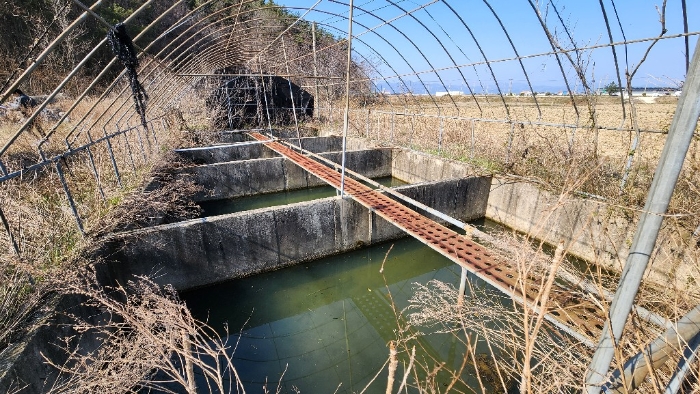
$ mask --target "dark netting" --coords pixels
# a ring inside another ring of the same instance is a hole
[[[147,130],[146,116],[145,118],[146,108],[146,103],[148,96],[145,90],[138,80],[137,69],[139,65],[139,61],[131,39],[127,33],[123,23],[117,23],[108,33],[108,39],[114,54],[124,65],[129,79],[136,110],[140,116],[143,127]]]

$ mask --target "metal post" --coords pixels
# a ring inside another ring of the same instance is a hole
[[[353,0],[349,0],[348,37],[347,59],[346,70],[346,95],[345,100],[344,123],[342,146],[341,193],[341,197],[344,197],[345,170],[346,164],[346,155],[347,137],[349,125],[349,110],[350,100],[349,96],[350,84],[350,71],[352,47],[352,34],[353,12]]]
[[[295,123],[297,138],[299,147],[301,147],[301,143],[299,125],[296,110],[292,87],[291,78],[287,78],[290,94],[290,99],[291,97],[293,115]],[[285,43],[284,36],[282,36],[282,46],[287,74],[290,74],[289,65],[287,58],[286,46]]]
[[[134,173],[137,171],[135,163],[130,145],[128,138],[128,134],[127,136],[128,131],[127,131],[122,134],[124,138],[126,150],[127,150]]]
[[[638,127],[635,131],[635,136],[630,147],[624,169],[622,179],[620,183],[620,190],[624,190],[627,181],[629,177],[634,159],[637,155],[637,150],[639,145],[639,141],[641,137],[641,133]]]
[[[459,290],[457,302],[458,307],[462,307],[464,300],[464,296],[466,288],[467,273],[467,269],[465,267],[461,267],[461,273]]]
[[[150,122],[148,122],[150,127],[153,138],[155,143],[158,144],[157,136],[155,131],[154,122],[152,121]],[[162,130],[165,130],[165,127],[162,122],[165,120],[161,119],[161,123],[160,126]]]
[[[141,136],[140,131],[139,129],[133,129],[131,130],[136,130],[136,133],[139,144],[142,154],[143,158],[143,162],[146,163],[148,161],[147,158],[146,152],[144,147],[143,140]]]
[[[95,164],[93,155],[89,146],[86,149],[88,154],[90,163],[96,180],[98,189],[103,200],[106,200],[105,194],[102,187],[101,182],[98,171]]]
[[[85,233],[83,227],[82,222],[80,218],[75,204],[66,181],[59,161],[57,159],[54,163],[65,193],[67,197],[70,206],[78,227],[80,231],[84,236]]]
[[[509,139],[507,147],[506,158],[505,162],[506,164],[510,164],[510,160],[512,147],[514,136],[514,124],[512,121],[510,124],[510,130]]]
[[[690,340],[687,347],[684,352],[682,357],[678,364],[675,372],[668,384],[664,393],[665,394],[676,394],[680,390],[683,383],[686,379],[688,373],[693,373],[693,368],[690,366],[695,362],[698,353],[698,349],[700,346],[700,334],[698,334]]]
[[[268,127],[270,134],[272,134],[271,118],[270,116],[268,99],[267,98],[267,92],[265,82],[265,77],[261,75],[263,75],[262,63],[263,62],[259,61],[259,65],[261,77],[261,81],[263,92],[263,98],[265,102],[265,107],[267,119]],[[272,87],[271,90],[272,92]]]
[[[391,142],[394,143],[394,138],[395,120],[395,113],[392,112],[391,123]]]
[[[599,392],[607,374],[615,351],[614,346],[619,340],[631,309],[641,281],[657,239],[661,224],[677,181],[700,115],[700,41],[698,41],[691,66],[673,119],[668,137],[663,149],[653,180],[618,287],[610,307],[608,321],[604,326],[598,346],[590,364],[586,379],[587,392],[591,394]]]
[[[380,133],[381,129],[380,122],[381,115],[378,115],[377,118],[377,123],[376,130],[377,140],[380,140],[381,138]]]
[[[415,135],[415,113],[413,113],[410,119],[411,133],[409,141],[409,147],[412,146],[414,137]]]
[[[0,209],[0,221],[2,221],[2,223],[6,231],[7,232],[15,253],[18,257],[20,255],[20,251],[11,231],[9,224],[7,221],[1,208]]]
[[[106,142],[108,150],[113,167],[119,187],[121,188],[123,187],[120,176],[117,164],[114,155],[109,136],[107,138],[106,125],[103,129],[106,138]]]
[[[688,345],[700,333],[700,306],[696,306],[682,318],[645,347],[638,353],[626,361],[622,370],[616,370],[610,380],[603,387],[603,392],[620,394],[634,391],[645,379],[650,371],[658,368],[665,364],[671,355],[675,354],[688,347]]]

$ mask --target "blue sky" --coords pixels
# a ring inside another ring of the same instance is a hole
[[[376,65],[375,74],[379,88],[400,90],[402,83],[415,92],[443,90],[442,86],[456,90],[466,90],[467,83],[475,92],[518,91],[527,89],[526,79],[520,63],[514,60],[498,61],[515,57],[515,53],[494,13],[499,17],[520,56],[529,56],[551,52],[551,47],[535,13],[528,0],[487,0],[495,12],[489,9],[484,0],[356,0],[353,31],[357,38],[354,43],[356,61],[366,60]],[[565,48],[572,48],[571,35],[578,48],[609,43],[608,35],[599,0],[559,0],[553,2],[562,20],[557,17],[551,4],[540,0],[540,10],[550,31]],[[620,19],[618,24],[611,0],[604,0],[614,41],[633,40],[656,37],[662,32],[657,9],[663,3],[659,0],[616,0],[614,4]],[[635,75],[633,82],[634,87],[672,86],[685,78],[685,50],[683,38],[659,40]],[[523,59],[523,65],[536,91],[555,91],[566,90],[563,74],[567,77],[571,89],[582,89],[568,59],[560,55],[561,69],[553,54]],[[316,21],[338,37],[347,33],[348,0],[322,0],[305,18]],[[582,52],[587,79],[594,89],[617,78],[610,46]],[[634,70],[651,42],[644,42],[616,47],[622,78],[626,69]],[[681,0],[668,0],[666,10],[666,35],[683,33]],[[689,31],[700,31],[700,22],[692,16],[700,14],[700,1],[687,0]],[[317,2],[313,0],[276,0],[277,4],[284,5],[301,14]],[[698,36],[690,36],[691,55]],[[483,64],[485,59],[493,62],[490,69]],[[393,20],[390,27],[383,21]],[[421,8],[407,16],[406,12]]]

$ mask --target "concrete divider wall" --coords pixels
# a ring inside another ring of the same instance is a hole
[[[491,183],[491,177],[472,177],[398,187],[393,189],[404,195],[436,209],[445,214],[463,221],[469,221],[479,219],[485,216]],[[420,213],[433,219],[430,215],[419,209],[415,209]],[[390,195],[394,199],[402,203],[401,200]]]
[[[248,141],[248,143],[241,145],[228,145],[214,146],[202,148],[186,149],[176,151],[179,155],[197,164],[214,164],[224,162],[281,157],[276,152],[255,141]],[[330,137],[307,137],[301,138],[301,142],[303,149],[316,153],[321,153],[338,151],[342,151],[342,137],[332,136]],[[298,146],[299,140],[295,138],[291,138],[284,141],[294,146]],[[359,143],[354,143],[354,150],[365,150],[363,143],[361,148]]]
[[[257,194],[270,193],[316,186],[325,185],[325,182],[310,174],[289,160],[282,158],[249,160],[191,167],[183,170],[180,176],[185,176],[193,179],[195,183],[203,187],[204,191],[195,196],[195,200],[202,201],[232,198]],[[377,149],[376,150],[354,151],[347,152],[346,157],[347,168],[371,178],[391,176],[392,149]],[[333,161],[340,162],[341,158],[341,153],[327,153],[320,155]]]
[[[473,167],[468,164],[446,159],[439,158],[435,156],[420,152],[403,149],[394,151],[392,166],[392,170],[393,176],[408,183],[413,183],[428,182],[438,180],[461,178],[478,175]]]
[[[234,130],[232,131],[227,131],[219,132],[219,138],[218,138],[221,143],[234,143],[250,141],[253,139],[247,135],[247,131],[243,130]]]
[[[267,148],[262,143],[249,143],[245,145],[228,145],[207,147],[206,149],[199,148],[187,150],[179,150],[175,152],[181,156],[191,161],[196,164],[211,164],[223,162],[280,157],[277,153]]]
[[[259,273],[352,250],[365,245],[397,238],[403,236],[403,232],[352,200],[334,197],[314,201],[213,217],[154,227],[120,235],[112,240],[104,254],[112,257],[99,271],[100,278],[107,283],[117,280],[123,283],[134,275],[152,275],[159,284],[172,284],[178,291]],[[460,219],[483,217],[485,204],[469,203],[474,199],[484,197],[490,184],[489,179],[475,178],[468,180],[456,180],[428,185],[402,187],[402,192],[429,203],[447,205],[433,207],[442,211],[454,211]],[[454,192],[463,193],[449,198],[443,197]]]
[[[304,149],[314,153],[321,153],[338,151],[342,151],[342,138],[337,136],[330,136],[328,137],[313,137],[301,138],[301,140],[294,138],[285,139],[285,142],[295,146],[299,146],[299,142],[301,142],[301,147]]]
[[[563,240],[569,248],[569,252],[588,261],[595,262],[611,268],[619,269],[620,262],[624,261],[628,253],[630,241],[634,231],[633,223],[615,217],[606,205],[572,197],[562,199],[527,182],[508,181],[502,178],[494,178],[489,197],[486,212],[486,217],[554,245]]]
[[[234,143],[254,140],[247,134],[250,132],[255,130],[245,129],[247,130],[232,130],[219,132],[219,141],[223,143]],[[273,130],[265,129],[258,129],[254,131],[259,131],[265,134],[270,134],[277,138],[297,138],[297,133],[296,129],[271,129]],[[300,137],[315,137],[319,135],[318,131],[310,129],[301,129],[299,133]]]
[[[320,137],[301,138],[302,148],[314,153],[333,152],[342,152],[342,136],[331,135],[330,136]],[[346,141],[346,151],[363,150],[377,148],[367,143],[367,140],[358,138],[349,137]],[[285,140],[293,145],[298,146],[298,140],[295,138],[290,138]]]
[[[392,164],[393,150],[389,148],[352,151],[346,151],[346,168],[370,178],[392,176]],[[342,152],[330,152],[319,155],[322,157],[338,164],[342,163]]]
[[[563,240],[568,248],[568,253],[617,272],[621,271],[627,258],[638,220],[638,213],[629,211],[623,212],[606,204],[573,196],[567,196],[562,199],[527,182],[511,181],[501,178],[494,178],[486,211],[486,217],[554,245]],[[674,285],[681,289],[694,282],[697,275],[697,268],[690,262],[697,261],[696,248],[686,248],[675,246],[684,244],[683,239],[692,239],[691,234],[680,234],[671,221],[665,221],[648,272],[647,279],[664,285],[674,280]]]

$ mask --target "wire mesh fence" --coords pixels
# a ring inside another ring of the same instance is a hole
[[[641,209],[672,123],[700,28],[691,16],[700,12],[695,2],[603,1],[593,3],[522,0],[515,2],[433,0],[422,2],[371,0],[353,3],[331,0],[274,3],[254,0],[177,2],[170,4],[154,0],[139,2],[135,11],[114,15],[115,8],[100,9],[100,1],[89,7],[76,0],[53,12],[65,22],[61,29],[51,24],[26,34],[31,37],[19,52],[8,51],[0,99],[0,223],[0,252],[6,261],[17,256],[46,263],[56,262],[129,191],[139,187],[161,153],[184,143],[201,142],[203,135],[230,128],[291,129],[304,134],[312,129],[329,134],[343,134],[347,99],[347,135],[366,138],[379,144],[419,150],[470,163],[484,173],[516,175],[558,192],[577,179],[577,192],[631,215]],[[696,129],[670,211],[683,238],[697,236],[700,225],[698,201],[698,135]],[[136,108],[128,75],[107,47],[107,33],[115,22],[124,22],[139,57],[138,78],[147,94],[145,122]],[[18,87],[42,99],[35,107],[25,107],[12,100]],[[75,28],[90,32],[90,44],[76,47]],[[18,15],[11,26],[30,23],[36,16],[30,11]],[[70,68],[55,59],[71,52]],[[347,38],[351,4],[353,34]]]

